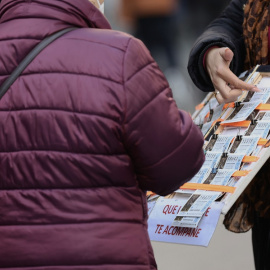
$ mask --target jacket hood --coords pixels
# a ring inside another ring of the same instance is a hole
[[[34,18],[40,19],[41,18],[59,22],[60,21],[65,25],[81,27],[85,27],[107,29],[111,28],[109,23],[102,13],[88,0],[2,0],[0,3],[0,24],[7,21],[19,19]]]

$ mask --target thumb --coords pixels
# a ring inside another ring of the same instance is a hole
[[[232,60],[234,55],[232,51],[228,48],[224,48],[223,53],[222,51],[222,56],[225,61],[230,63]]]

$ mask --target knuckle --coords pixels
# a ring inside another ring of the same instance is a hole
[[[231,96],[228,98],[228,102],[235,102],[236,101],[238,96]]]
[[[220,92],[223,98],[227,100],[228,98],[229,100],[230,96],[228,92],[226,91],[222,91]]]
[[[219,77],[222,73],[223,68],[219,67],[217,67],[216,72],[216,73]]]
[[[232,83],[235,89],[240,89],[244,87],[244,85],[242,81],[237,79],[235,81],[234,79]]]
[[[219,66],[216,68],[216,73],[219,77],[220,76],[224,73],[224,71],[223,67]]]
[[[233,82],[234,87],[237,89],[238,89],[242,88],[240,83],[238,81],[234,81],[236,82]]]

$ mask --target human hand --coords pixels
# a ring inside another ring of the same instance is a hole
[[[255,86],[242,81],[231,71],[229,67],[234,55],[232,51],[228,48],[224,47],[220,48],[215,47],[210,49],[206,56],[205,62],[206,64],[206,68],[210,77],[212,82],[215,89],[215,95],[217,100],[220,104],[225,103],[233,102],[237,100],[237,98],[241,95],[243,90],[258,92],[262,91]]]

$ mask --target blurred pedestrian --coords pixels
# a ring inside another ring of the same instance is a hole
[[[179,67],[177,50],[178,34],[179,34],[177,21],[177,17],[179,13],[179,0],[121,0],[121,7],[123,18],[130,23],[132,23],[134,28],[133,34],[138,38],[142,40],[150,51],[155,60],[157,61],[163,71],[169,68],[174,69]]]
[[[108,22],[102,14],[104,0],[58,0],[3,0],[0,5],[0,42],[1,46],[0,75],[0,85],[8,77],[29,51],[47,36],[71,26],[79,28],[57,39],[42,51],[11,86],[0,102],[0,269],[79,269],[120,270],[157,269],[147,230],[147,212],[146,191],[150,190],[160,195],[168,195],[196,174],[205,159],[202,150],[203,139],[201,133],[193,123],[188,113],[178,110],[166,79],[142,42],[129,35],[111,30]]]

